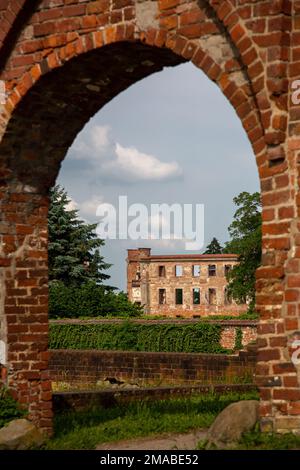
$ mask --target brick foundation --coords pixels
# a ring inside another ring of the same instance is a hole
[[[299,32],[300,28],[300,8],[298,0],[244,0],[159,1],[111,0],[44,0],[30,1],[8,0],[0,2],[0,79],[4,81],[6,95],[1,87],[0,122],[0,341],[7,345],[5,361],[8,371],[8,383],[20,401],[29,408],[31,418],[49,433],[51,428],[51,396],[47,374],[47,299],[46,212],[48,188],[54,183],[61,163],[75,137],[90,117],[115,96],[130,85],[167,65],[175,65],[189,59],[217,84],[236,111],[251,143],[258,167],[262,193],[263,219],[262,265],[257,274],[257,306],[260,316],[257,377],[261,395],[261,423],[263,429],[300,432],[300,401],[299,368],[291,360],[293,341],[299,337],[300,297],[299,179],[300,121],[299,105],[292,98],[292,83],[300,76]]]

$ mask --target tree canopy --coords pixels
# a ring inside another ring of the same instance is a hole
[[[257,192],[251,194],[247,192],[243,192],[233,199],[235,204],[238,208],[235,213],[233,221],[228,229],[231,240],[225,244],[224,253],[236,253],[239,257],[239,264],[233,267],[228,274],[228,294],[232,296],[237,302],[242,303],[248,302],[250,309],[253,309],[255,302],[255,273],[261,262],[261,207],[260,194]]]

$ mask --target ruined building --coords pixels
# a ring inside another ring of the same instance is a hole
[[[127,268],[127,288],[129,299],[142,305],[146,314],[179,317],[191,317],[196,318],[202,316],[215,315],[239,315],[247,310],[247,305],[237,305],[228,294],[226,274],[237,262],[237,255],[231,254],[204,255],[198,254],[166,255],[152,255],[150,248],[128,249]]]

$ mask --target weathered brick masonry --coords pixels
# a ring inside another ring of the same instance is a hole
[[[292,343],[299,330],[300,267],[299,204],[300,107],[291,100],[291,83],[300,76],[300,0],[157,0],[101,0],[95,1],[73,0],[0,0],[0,55],[1,77],[6,87],[6,97],[1,92],[0,129],[0,196],[1,214],[0,281],[1,359],[9,369],[8,382],[18,399],[28,406],[31,418],[46,431],[51,431],[51,396],[47,365],[47,218],[48,188],[54,183],[62,160],[76,135],[91,116],[116,95],[133,83],[167,65],[175,65],[189,59],[217,84],[236,111],[250,140],[256,158],[261,185],[263,210],[263,253],[262,266],[257,273],[257,308],[261,316],[257,374],[261,395],[261,422],[263,429],[300,431],[300,402],[299,369],[291,362]]]
[[[243,382],[251,382],[253,376],[255,361],[255,352],[240,351],[239,355],[204,354],[182,353],[164,353],[82,350],[51,350],[49,367],[51,379],[55,382],[63,383],[81,389],[87,389],[108,378],[113,378],[124,382],[135,383],[140,386],[151,385],[178,385],[183,384],[187,385],[223,382],[227,384],[236,383],[238,379]]]

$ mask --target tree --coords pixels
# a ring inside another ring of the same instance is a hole
[[[234,215],[234,219],[228,230],[232,240],[225,244],[224,253],[234,253],[239,255],[239,264],[235,266],[229,272],[227,276],[228,282],[228,293],[239,303],[249,302],[249,310],[253,310],[255,303],[255,273],[261,262],[261,207],[260,194],[257,192],[251,194],[247,192],[243,192],[233,199],[235,204],[238,208]]]
[[[140,316],[143,312],[143,308],[137,304],[129,301],[127,295],[123,292],[119,292],[109,289],[104,285],[97,285],[91,281],[85,283],[80,286],[67,286],[58,280],[50,285],[49,296],[49,314],[50,318],[68,318],[91,317],[131,317]]]
[[[206,248],[204,254],[221,254],[223,249],[218,240],[214,237]]]
[[[78,210],[68,210],[67,207],[70,201],[65,190],[57,185],[50,190],[50,204],[48,220],[49,240],[48,250],[49,262],[49,281],[59,281],[68,286],[79,286],[88,281],[93,281],[97,284],[101,284],[105,280],[110,278],[105,272],[111,265],[104,262],[99,250],[104,244],[103,240],[99,239],[95,231],[97,224],[88,224],[78,218]]]
[[[53,318],[76,318],[82,316],[92,317],[97,316],[117,316],[128,317],[141,315],[142,310],[140,306],[129,301],[126,294],[122,292],[115,292],[115,288],[102,284],[102,282],[110,277],[105,272],[111,265],[104,262],[99,250],[104,244],[103,240],[99,239],[95,232],[96,224],[88,224],[78,218],[78,210],[68,210],[70,201],[65,190],[59,186],[55,186],[50,193],[50,205],[48,222],[49,236],[49,245],[48,249],[49,259],[49,277],[50,281],[49,296],[49,315]]]

